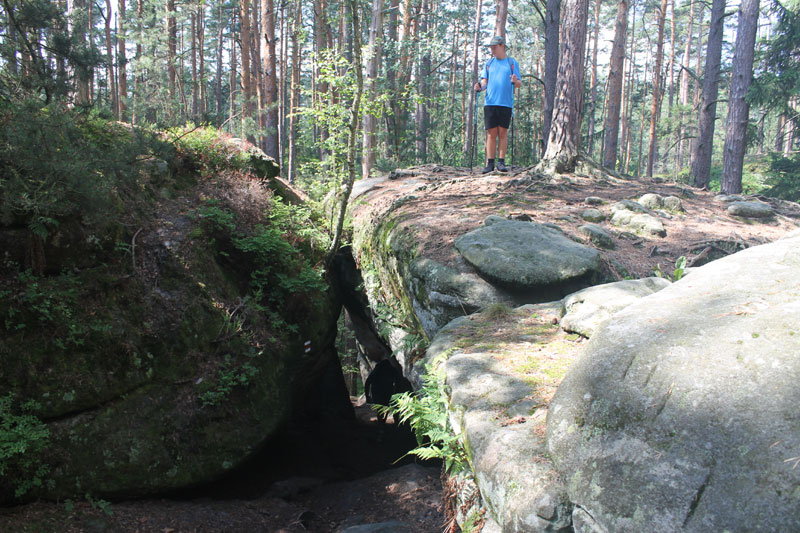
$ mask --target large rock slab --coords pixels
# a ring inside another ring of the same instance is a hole
[[[631,304],[639,299],[654,293],[670,285],[670,281],[656,276],[637,280],[626,280],[587,288],[565,297],[563,301],[566,313],[561,320],[561,326],[564,330],[590,337],[599,326],[612,317],[615,312]]]
[[[409,266],[409,275],[410,297],[414,311],[427,335],[432,338],[439,329],[457,317],[470,314],[492,303],[510,303],[511,299],[474,273],[460,272],[428,258],[421,257],[413,260]]]
[[[425,363],[447,358],[444,364],[450,420],[456,432],[463,438],[483,506],[489,511],[486,517],[491,530],[507,532],[551,531],[569,531],[572,510],[562,481],[548,458],[544,433],[548,400],[563,375],[563,369],[573,360],[566,346],[572,343],[558,335],[558,326],[553,323],[563,310],[559,301],[546,304],[528,305],[507,311],[506,315],[493,317],[490,311],[456,319],[438,333],[426,353]]]
[[[541,291],[549,295],[560,291],[562,296],[574,290],[591,285],[604,276],[600,252],[571,240],[559,230],[547,225],[503,219],[499,217],[488,217],[484,226],[476,229],[456,239],[455,246],[465,259],[486,279],[503,287],[519,291]]]
[[[548,448],[576,509],[574,514],[576,531],[655,532],[694,531],[800,531],[800,469],[796,468],[800,447],[800,310],[800,237],[796,236],[770,244],[751,248],[694,270],[692,275],[621,310],[592,336],[584,352],[571,368],[552,401],[547,422]]]

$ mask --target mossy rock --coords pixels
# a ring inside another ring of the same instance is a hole
[[[90,265],[40,277],[18,269],[0,270],[0,328],[5,329],[0,341],[0,390],[11,392],[18,403],[35,401],[33,412],[49,429],[49,445],[37,461],[49,468],[40,485],[29,490],[24,498],[58,499],[91,497],[114,498],[146,495],[208,483],[245,462],[275,434],[318,381],[333,352],[338,303],[323,282],[281,291],[269,285],[257,296],[251,287],[252,273],[263,267],[256,253],[225,249],[236,239],[211,236],[196,210],[211,199],[231,210],[241,209],[249,229],[270,224],[266,214],[273,193],[256,191],[249,175],[180,178],[189,188],[172,187],[178,196],[153,205],[152,188],[143,189],[140,196],[127,198],[135,231],[123,228],[115,246],[99,247]],[[36,472],[16,470],[0,479],[0,503],[15,502],[14,490]],[[276,274],[289,281],[298,275],[294,266]],[[322,256],[322,250],[306,252]]]

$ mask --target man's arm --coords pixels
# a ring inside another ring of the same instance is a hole
[[[515,60],[513,60],[512,73],[511,78],[511,82],[516,90],[522,86],[521,75],[518,62]]]

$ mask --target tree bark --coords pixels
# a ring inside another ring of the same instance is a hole
[[[143,54],[143,6],[144,0],[137,0],[136,15],[136,31],[137,39],[135,56],[134,81],[134,86],[132,100],[132,107],[131,122],[137,125],[139,118],[139,110],[141,98],[141,92],[143,89],[143,73],[139,62]]]
[[[496,0],[496,20],[495,24],[494,35],[498,35],[505,38],[506,34],[506,25],[508,13],[508,0]]]
[[[391,52],[386,58],[387,65],[386,76],[389,100],[388,105],[390,111],[385,116],[387,135],[387,141],[385,145],[385,155],[388,160],[398,158],[400,149],[398,118],[400,102],[398,90],[397,62],[399,55],[396,48],[392,46]],[[389,0],[389,18],[387,26],[387,38],[389,43],[397,43],[399,32],[399,19],[398,15],[400,6],[399,0]]]
[[[477,128],[477,118],[475,115],[476,99],[478,95],[475,90],[470,90],[468,103],[466,111],[466,136],[464,146],[464,153],[471,157],[473,149],[473,139],[476,135],[475,131]],[[482,0],[477,0],[475,15],[475,20],[472,57],[471,76],[471,85],[478,81],[480,37],[480,30],[482,15]]]
[[[224,46],[223,31],[224,27],[223,8],[222,2],[218,4],[217,38],[216,61],[215,96],[215,112],[217,125],[222,124],[222,88],[223,66],[223,56]]]
[[[620,117],[627,29],[628,11],[628,5],[627,0],[619,0],[617,7],[617,14],[615,22],[615,31],[610,60],[608,83],[608,108],[604,125],[605,136],[604,137],[605,143],[603,155],[603,166],[612,169],[616,169]]]
[[[369,32],[368,55],[366,69],[366,86],[367,98],[374,100],[378,98],[378,92],[377,81],[382,53],[383,9],[383,0],[373,0],[371,21]],[[368,112],[363,114],[362,165],[362,179],[368,179],[377,159],[376,142],[377,117]]]
[[[733,60],[726,131],[723,153],[723,164],[721,180],[721,192],[728,194],[737,194],[742,192],[742,176],[743,164],[746,147],[746,136],[749,117],[749,104],[745,99],[752,81],[755,44],[759,13],[759,0],[742,0],[740,6],[734,56]]]
[[[193,120],[196,120],[198,113],[198,101],[199,97],[198,90],[197,52],[197,32],[198,22],[196,12],[190,12],[191,32],[191,86],[191,116]]]
[[[277,64],[275,30],[274,0],[261,0],[262,38],[262,62],[265,81],[265,96],[264,100],[265,118],[265,138],[264,149],[265,153],[279,161],[278,116],[277,71]]]
[[[623,115],[622,120],[621,131],[622,145],[620,157],[620,167],[623,172],[628,173],[629,170],[631,151],[632,107],[632,93],[634,73],[636,66],[636,54],[635,39],[630,39],[629,61],[627,61],[627,74],[624,82],[622,101],[622,111]],[[631,34],[635,35],[636,27],[636,0],[632,0],[631,30]]]
[[[175,15],[175,0],[167,0],[166,5],[166,19],[168,46],[167,57],[168,89],[170,101],[169,106],[171,109],[176,103],[176,64],[177,42],[177,27]]]
[[[784,120],[783,123],[783,134],[781,138],[782,142],[782,152],[784,157],[790,157],[793,149],[796,128],[795,126],[795,122],[792,116],[782,115]],[[796,106],[796,99],[793,97],[790,101],[790,106],[791,108],[794,99]]]
[[[255,141],[250,124],[253,118],[253,97],[254,93],[253,88],[251,66],[251,44],[252,38],[250,4],[250,0],[240,0],[240,33],[241,65],[242,95],[241,136],[246,138],[251,142]]]
[[[320,66],[328,46],[327,33],[327,0],[313,0],[313,17],[314,57],[312,82],[313,88],[313,98],[316,105],[328,98],[328,84],[320,79]],[[327,157],[322,141],[326,140],[328,135],[323,126],[315,123],[314,126],[315,138],[319,137],[318,147],[318,157],[322,160]]]
[[[656,130],[659,119],[660,111],[660,102],[662,71],[664,36],[667,4],[667,0],[662,0],[658,14],[658,31],[657,46],[654,70],[653,75],[653,85],[650,122],[649,146],[646,173],[648,177],[652,177],[654,168],[654,164],[656,153]]]
[[[236,42],[235,36],[231,35],[230,42],[230,59],[229,98],[229,131],[233,132],[234,124],[234,118],[236,115],[236,96],[238,84],[237,71],[238,67],[237,63]],[[233,29],[236,25],[236,12],[233,10],[231,17],[231,26]]]
[[[80,48],[86,47],[87,35],[86,0],[74,0],[72,6],[72,14],[75,19],[75,22],[72,27],[72,41]],[[76,68],[76,103],[79,105],[88,105],[90,102],[90,81],[91,75],[88,67],[79,64]]]
[[[715,126],[722,44],[725,0],[713,0],[704,72],[703,93],[699,112],[698,133],[693,144],[693,151],[691,167],[691,173],[695,187],[706,189],[709,185],[714,131]]]
[[[197,39],[199,62],[198,82],[199,84],[198,96],[199,100],[199,106],[198,110],[200,115],[204,117],[207,113],[207,101],[206,84],[204,44],[205,30],[206,21],[205,18],[205,5],[198,5],[196,17],[198,22],[197,33],[198,31]]]
[[[694,0],[690,0],[689,17],[686,34],[686,43],[682,60],[682,66],[679,79],[679,98],[680,108],[678,130],[679,139],[678,142],[678,168],[683,168],[685,159],[685,144],[686,146],[684,121],[685,117],[685,110],[689,103],[689,72],[688,67],[691,55],[691,47],[694,36],[693,37]]]
[[[585,55],[588,14],[588,0],[566,0],[563,6],[563,14],[560,33],[559,59],[555,101],[547,148],[541,163],[543,169],[560,173],[573,170],[577,162],[580,146],[580,129],[584,79],[583,63]]]
[[[118,4],[117,8],[118,14],[117,45],[118,81],[118,96],[119,116],[121,120],[125,120],[127,108],[127,97],[128,93],[127,76],[126,37],[127,24],[126,17],[126,0],[118,0]]]
[[[288,178],[289,182],[293,182],[296,177],[296,152],[297,148],[296,144],[297,126],[296,114],[299,107],[300,87],[300,49],[302,45],[301,39],[302,19],[302,7],[301,0],[296,0],[294,7],[294,16],[291,37],[292,41],[291,78],[288,137],[289,137],[288,154]]]
[[[597,64],[599,37],[600,12],[601,0],[595,0],[594,11],[594,17],[593,40],[590,71],[590,95],[587,138],[588,136],[588,142],[587,153],[591,156],[593,152],[595,129],[595,122],[597,95]]]
[[[106,11],[104,15],[101,11],[104,21],[106,52],[107,87],[109,94],[109,103],[113,114],[119,120],[119,110],[117,102],[118,92],[117,94],[116,77],[114,66],[114,49],[111,38],[111,21],[112,13],[111,0],[106,0]]]
[[[547,0],[545,19],[545,54],[544,99],[542,134],[542,156],[546,151],[550,133],[555,98],[559,59],[559,32],[561,5],[561,0]]]
[[[424,54],[418,64],[418,98],[415,106],[416,156],[417,163],[420,164],[427,162],[428,148],[428,134],[429,112],[428,108],[429,102],[431,60],[429,54]],[[418,24],[420,34],[424,36],[427,31],[428,15],[430,11],[427,0],[422,0],[422,9],[419,17]]]

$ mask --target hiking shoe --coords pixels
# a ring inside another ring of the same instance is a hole
[[[508,172],[509,168],[507,167],[503,161],[498,161],[496,165],[496,167],[497,171],[502,172]]]
[[[489,164],[483,169],[482,173],[484,174],[492,172],[494,169],[494,164]]]

